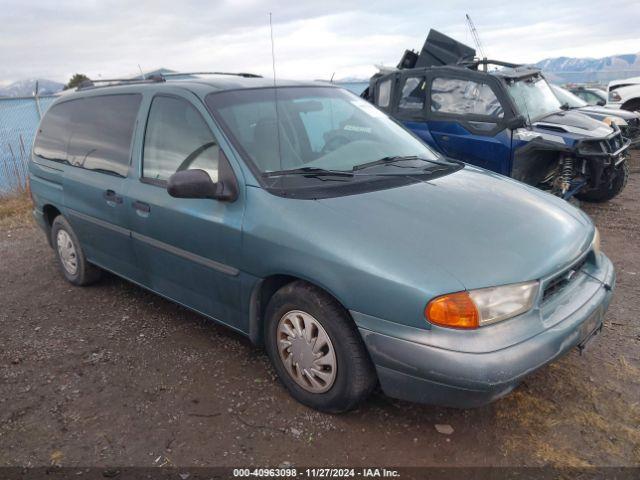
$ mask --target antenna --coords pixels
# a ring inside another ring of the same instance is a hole
[[[465,14],[467,23],[472,35],[477,48],[480,54],[482,59],[486,60],[487,58],[481,42],[476,28],[469,14]],[[484,69],[485,67],[485,71],[487,67],[485,63]]]
[[[276,130],[278,150],[279,170],[282,170],[282,154],[280,128],[279,114],[278,105],[278,96],[276,76],[275,57],[274,39],[273,35],[272,14],[273,13],[269,12],[269,23],[270,31],[271,49],[272,57],[273,79],[274,98],[274,102],[276,121]]]
[[[138,66],[138,67],[140,71],[142,80],[146,80],[146,78],[140,65],[139,63]]]

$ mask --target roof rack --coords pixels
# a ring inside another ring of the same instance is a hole
[[[517,64],[503,61],[495,60],[485,58],[483,59],[475,59],[471,61],[464,61],[460,62],[460,64],[471,68],[481,66],[485,66],[492,65],[510,68],[515,68],[527,66],[523,64]]]
[[[152,83],[158,83],[165,82],[167,78],[176,77],[202,75],[216,75],[237,76],[247,78],[262,78],[262,75],[244,72],[235,73],[229,72],[172,72],[153,75],[146,78],[106,79],[87,79],[80,83],[76,90],[82,90],[90,88],[96,88],[100,86],[95,84],[106,84],[101,86],[105,87],[109,86],[124,85],[130,85]]]
[[[95,84],[109,84],[107,85],[102,85],[103,87],[119,85],[126,85],[150,83],[160,83],[165,81],[164,77],[160,75],[154,75],[144,79],[89,79],[82,81],[79,85],[76,90],[81,90],[91,88],[96,88],[99,86]]]
[[[250,73],[244,72],[197,72],[172,72],[162,74],[163,77],[175,77],[179,76],[200,75],[219,75],[234,76],[238,76],[246,78],[262,78],[262,76],[257,74]]]

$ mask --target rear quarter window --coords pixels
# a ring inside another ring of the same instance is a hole
[[[45,159],[65,162],[76,167],[126,176],[129,168],[131,143],[134,127],[142,96],[138,94],[122,94],[81,98],[54,105],[44,117],[34,145],[34,154]]]

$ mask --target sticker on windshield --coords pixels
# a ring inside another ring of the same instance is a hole
[[[351,103],[365,113],[372,117],[377,118],[385,118],[386,116],[385,114],[366,101],[358,99],[356,100],[351,100]]]
[[[371,133],[371,129],[370,127],[366,127],[354,125],[344,125],[343,130],[355,132],[367,133]]]

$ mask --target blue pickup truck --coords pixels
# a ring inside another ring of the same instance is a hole
[[[583,200],[600,202],[610,200],[622,191],[628,178],[627,151],[629,145],[616,125],[608,125],[578,112],[565,110],[539,69],[492,60],[476,60],[474,50],[432,29],[421,52],[406,51],[397,69],[375,74],[362,96],[401,122],[428,144],[445,155],[519,180],[566,199],[574,196]]]

